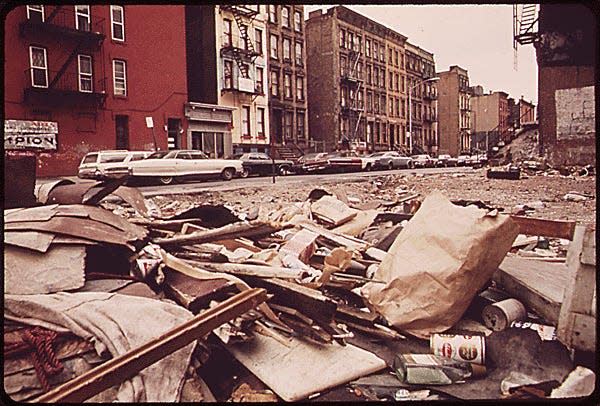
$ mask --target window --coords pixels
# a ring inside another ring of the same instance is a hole
[[[372,112],[373,108],[373,96],[371,92],[367,92],[367,112],[370,113]]]
[[[79,92],[92,92],[93,90],[92,60],[91,56],[85,55],[78,55],[78,63],[79,85]]]
[[[124,26],[124,10],[122,6],[111,6],[111,32],[113,40],[121,41],[125,41]]]
[[[44,22],[44,6],[42,5],[28,5],[27,8],[27,18],[33,21],[42,22]]]
[[[302,19],[301,14],[299,11],[295,11],[294,14],[294,30],[297,32],[301,32],[302,30],[302,23],[301,25]]]
[[[257,107],[257,133],[259,137],[265,137],[265,109],[261,107]]]
[[[48,85],[47,54],[45,48],[36,47],[30,46],[30,63],[31,71],[32,87],[43,87],[47,89]]]
[[[291,43],[290,39],[286,38],[283,38],[283,59],[287,61],[291,60]]]
[[[304,139],[305,137],[305,114],[306,113],[298,111],[296,119],[297,119],[296,125],[297,131],[297,138],[300,139]]]
[[[299,100],[304,100],[304,78],[302,77],[296,77],[296,98]]]
[[[348,32],[347,35],[346,49],[351,50],[353,45],[354,37],[354,36],[352,32]]]
[[[303,60],[302,43],[298,42],[296,42],[295,45],[295,55],[296,65],[302,66],[303,64]]]
[[[341,107],[345,107],[347,103],[347,88],[345,87],[341,87],[340,98],[340,103]]]
[[[393,90],[393,74],[390,70],[389,75],[389,81],[388,85],[390,90]]]
[[[274,59],[278,59],[278,38],[276,35],[272,34],[270,36],[270,57]]]
[[[399,75],[396,73],[394,77],[395,83],[395,91],[399,91]]]
[[[385,48],[383,44],[381,44],[380,47],[380,54],[379,52],[380,60],[381,62],[385,62]]]
[[[249,45],[252,45],[247,42],[251,41],[248,35],[248,26],[244,24],[240,24],[239,27],[240,33],[246,33],[246,35],[240,35],[240,39],[241,47],[244,50],[248,50]]]
[[[287,98],[292,98],[292,91],[291,78],[291,74],[287,73],[285,73],[284,76],[284,92],[285,90],[284,96]]]
[[[264,94],[264,78],[263,80],[264,73],[264,69],[261,67],[257,67],[256,70],[256,93],[263,94]]]
[[[399,53],[396,49],[394,52],[394,63],[397,67],[399,63]],[[391,62],[391,59],[390,60]]]
[[[114,95],[125,96],[127,95],[126,78],[126,62],[122,60],[118,60],[114,59],[113,62],[113,75]]]
[[[366,39],[365,49],[365,53],[367,57],[370,57],[371,55],[371,41],[368,39]]]
[[[250,137],[250,107],[248,106],[242,106],[242,137]]]
[[[345,56],[340,56],[340,74],[343,78],[346,74],[347,64],[347,60]]]
[[[259,53],[258,54],[262,55],[263,53],[263,47],[262,34],[262,30],[258,29],[255,29],[255,51]]]
[[[271,5],[273,4],[269,5],[269,22],[273,23],[277,23],[277,16],[276,5]]]
[[[76,29],[84,31],[90,31],[90,5],[75,5],[75,19]]]
[[[358,91],[357,94],[358,108],[362,110],[363,108],[363,93],[362,91]]]
[[[345,48],[345,42],[346,34],[345,30],[341,29],[340,30],[339,44],[340,48]]]
[[[391,47],[389,47],[388,50],[389,51],[388,54],[388,60],[391,65],[393,61],[393,51]]]
[[[271,81],[270,85],[271,91],[271,95],[274,96],[279,96],[279,72],[274,70],[270,72]]]
[[[291,112],[285,112],[284,115],[284,137],[287,139],[292,139],[292,133],[293,113]]]
[[[233,62],[228,60],[225,60],[223,65],[224,69],[223,77],[224,79],[224,85],[223,85],[225,89],[232,89],[233,87]]]
[[[282,19],[282,26],[285,27],[290,27],[289,10],[289,8],[284,6],[283,6],[281,11]]]
[[[394,99],[392,98],[390,98],[389,109],[389,115],[392,116],[393,116],[394,112]]]
[[[360,35],[356,35],[355,38],[355,49],[353,49],[357,52],[362,52],[361,43],[361,37]]]
[[[384,114],[386,113],[386,97],[383,93],[381,96],[381,113]]]
[[[375,113],[378,114],[379,114],[379,100],[380,102],[379,94],[375,93],[373,97],[373,108]]]
[[[378,58],[378,51],[379,49],[378,44],[377,42],[373,42],[373,57],[376,61]]]
[[[385,86],[386,76],[385,71],[382,67],[380,77],[380,87],[385,88]]]
[[[232,46],[233,42],[232,41],[232,21],[228,19],[224,19],[223,22],[223,45],[224,47],[228,47]]]

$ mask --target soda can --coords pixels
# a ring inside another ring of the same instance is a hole
[[[482,335],[470,335],[434,333],[430,337],[430,347],[434,355],[445,356],[456,360],[485,365],[485,337]]]

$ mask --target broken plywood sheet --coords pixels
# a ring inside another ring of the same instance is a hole
[[[54,234],[34,231],[16,231],[12,232],[6,231],[4,234],[4,242],[7,244],[41,252],[46,252],[52,243],[55,236]]]
[[[557,325],[565,288],[569,280],[569,272],[564,264],[543,262],[531,259],[525,259],[508,255],[499,266],[493,277],[498,286],[517,299],[521,301],[529,308],[533,309],[539,314],[550,324]]]
[[[379,212],[376,210],[366,210],[362,211],[359,211],[354,218],[344,224],[337,227],[333,229],[336,233],[348,235],[353,237],[357,237],[366,229],[373,223],[374,219],[378,216]]]
[[[255,334],[252,340],[242,343],[226,346],[233,356],[285,401],[291,402],[305,399],[310,395],[343,384],[386,368],[386,362],[372,353],[350,344],[343,346],[335,342],[327,345],[314,345],[292,338],[285,344],[272,337],[259,334]]]
[[[343,202],[332,196],[326,195],[311,204],[311,208],[312,214],[325,222],[334,226],[340,225],[349,221],[357,215],[358,210],[351,208]]]
[[[45,253],[12,246],[5,246],[4,253],[4,290],[6,294],[44,294],[81,288],[85,282],[84,270],[85,266],[85,247],[73,246],[52,245]]]

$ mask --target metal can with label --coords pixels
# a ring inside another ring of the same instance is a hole
[[[430,336],[430,347],[433,354],[448,357],[457,360],[485,365],[485,337],[482,335],[468,335],[435,333]]]

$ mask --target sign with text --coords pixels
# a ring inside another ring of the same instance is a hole
[[[4,120],[4,144],[5,150],[26,150],[30,149],[43,150],[57,150],[57,142],[58,122],[42,121],[14,120]]]
[[[147,128],[153,128],[153,118],[151,117],[147,117],[145,118],[146,122]]]

